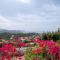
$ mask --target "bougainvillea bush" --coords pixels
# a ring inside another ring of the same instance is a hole
[[[23,56],[25,54],[23,52],[19,50],[20,51],[16,50],[16,46],[15,48],[12,44],[3,44],[2,48],[1,46],[0,49],[0,60],[11,60],[11,58],[16,57],[16,58],[19,57]],[[24,43],[18,44],[19,46],[19,48],[24,47],[27,45]],[[13,60],[15,60],[14,58]]]
[[[29,43],[20,42],[19,43],[16,41],[17,43],[16,44],[20,50],[20,48],[23,48],[26,47],[27,48],[26,51],[24,51],[24,53],[17,52],[17,50],[16,49],[17,47],[14,46],[14,45],[9,43],[8,44],[3,44],[2,47],[0,47],[0,60],[11,60],[11,57],[16,57],[17,56],[17,57],[21,57],[23,54],[25,58],[25,60],[60,60],[60,45],[58,43],[51,40],[50,42],[49,40],[41,40],[37,38],[37,39],[32,40],[32,42]],[[32,43],[35,45],[32,45]],[[26,53],[24,54],[24,53]],[[27,47],[28,47],[28,48]],[[13,59],[14,60],[14,59]],[[20,60],[21,60],[21,59]]]
[[[11,55],[13,55],[15,51],[15,49],[11,44],[7,44],[5,45],[0,48],[0,60],[6,60],[4,59],[10,60]]]
[[[47,41],[41,40],[35,39],[37,40],[32,41],[37,44],[36,45],[35,47],[32,47],[28,49],[27,50],[25,54],[25,60],[60,60],[60,45],[59,47],[58,43],[52,41],[46,40]]]

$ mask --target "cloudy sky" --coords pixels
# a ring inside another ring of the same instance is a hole
[[[60,28],[60,0],[0,0],[0,29],[6,29],[13,30],[17,30],[32,31],[36,32],[43,31],[53,31],[57,29],[59,26]]]

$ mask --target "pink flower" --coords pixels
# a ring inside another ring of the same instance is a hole
[[[28,45],[25,43],[21,43],[20,42],[19,47],[24,47]]]
[[[33,40],[34,43],[41,43],[42,40],[38,39]]]

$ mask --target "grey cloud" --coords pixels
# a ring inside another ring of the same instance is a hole
[[[59,21],[60,17],[60,6],[55,5],[58,3],[55,4],[55,1],[51,0],[32,0],[32,2],[29,6],[29,4],[27,4],[16,2],[16,0],[1,0],[0,3],[0,14],[2,17],[3,18],[0,17],[1,18],[0,21],[0,27],[6,29],[16,29],[28,31],[47,31],[51,30],[49,31],[57,29],[59,26],[60,28],[60,19]]]

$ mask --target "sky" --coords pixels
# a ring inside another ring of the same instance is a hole
[[[0,0],[0,29],[16,30],[21,30],[31,32],[35,32],[50,31],[54,31],[58,29],[56,28],[60,28],[60,0]]]

